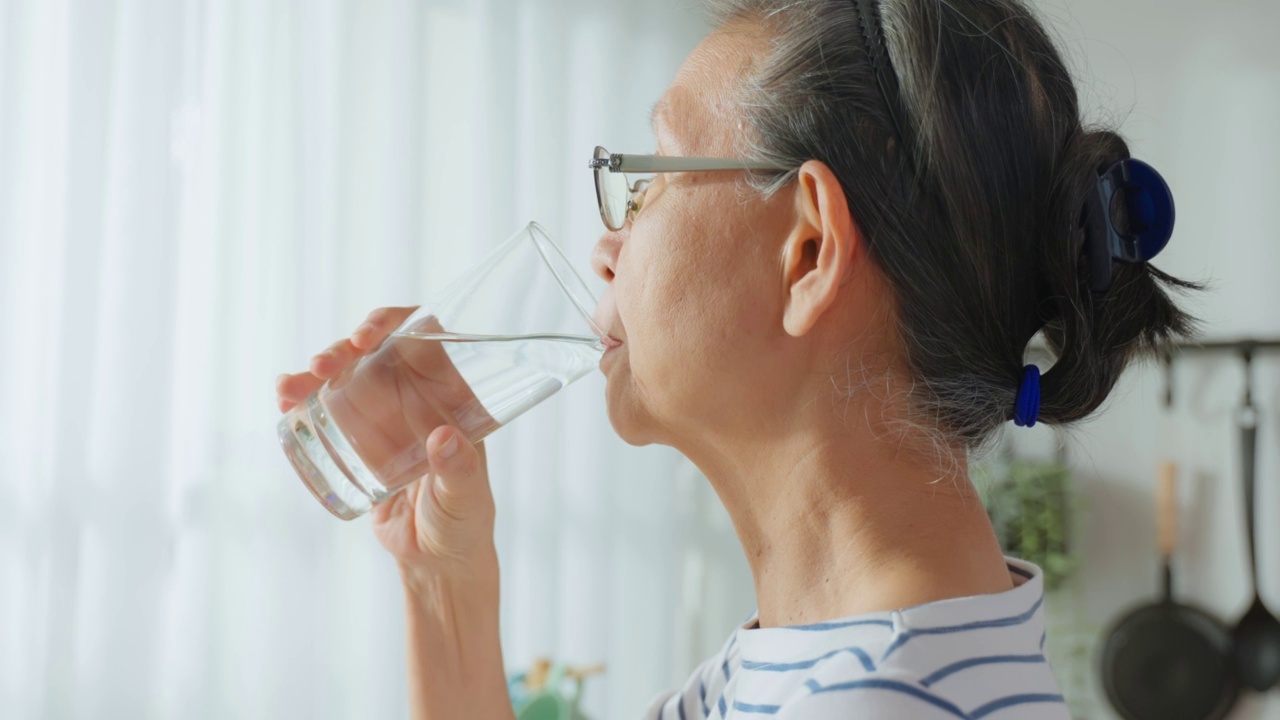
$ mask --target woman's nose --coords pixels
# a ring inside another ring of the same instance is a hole
[[[615,277],[617,260],[622,240],[622,231],[609,231],[600,237],[592,252],[591,264],[594,272],[603,279],[611,282]]]

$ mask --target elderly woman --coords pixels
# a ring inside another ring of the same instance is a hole
[[[717,28],[693,50],[655,107],[656,156],[596,154],[598,194],[605,226],[592,265],[609,284],[595,317],[611,337],[602,363],[611,423],[627,442],[672,445],[697,463],[728,510],[753,573],[759,610],[679,690],[657,697],[644,718],[1042,718],[1069,717],[1046,657],[1041,571],[1003,555],[967,474],[967,456],[1008,420],[1061,424],[1083,419],[1100,407],[1130,359],[1190,330],[1165,290],[1190,287],[1145,263],[1169,237],[1158,189],[1123,191],[1139,168],[1116,133],[1082,127],[1074,84],[1045,30],[1020,0],[713,0]],[[412,704],[416,718],[511,718],[498,633],[498,571],[493,539],[494,508],[482,452],[446,426],[432,433],[427,448],[437,473],[375,509],[375,530],[401,567],[407,601]],[[281,379],[281,405],[287,409],[381,341],[410,311],[383,308],[353,335],[313,360],[310,371]],[[1023,355],[1038,332],[1059,355],[1042,380]],[[632,181],[627,170],[652,171],[651,181]]]

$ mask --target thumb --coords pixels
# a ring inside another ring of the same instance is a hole
[[[430,483],[430,494],[439,512],[448,518],[457,521],[468,520],[486,511],[493,503],[483,462],[475,445],[470,442],[459,429],[449,426],[443,426],[433,431],[427,441],[428,458],[432,469],[431,475],[427,479]]]

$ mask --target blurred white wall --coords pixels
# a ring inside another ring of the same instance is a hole
[[[0,718],[380,717],[404,714],[400,606],[395,574],[362,522],[338,524],[312,503],[275,447],[271,380],[354,326],[371,307],[416,302],[527,218],[542,220],[583,267],[599,228],[585,161],[595,143],[623,152],[651,148],[644,115],[703,31],[695,0],[632,3],[433,0],[217,2],[205,0],[0,0],[0,483]],[[750,580],[723,512],[694,470],[668,450],[626,448],[604,425],[600,379],[589,377],[489,442],[500,519],[506,660],[515,668],[542,654],[611,666],[586,697],[596,718],[633,717],[655,691],[677,683],[753,606]],[[1215,289],[1194,301],[1210,336],[1280,335],[1280,243],[1273,238],[1280,187],[1280,53],[1272,37],[1280,12],[1273,0],[1046,0],[1038,3],[1076,61],[1085,93],[1099,120],[1117,120],[1138,154],[1164,171],[1179,198],[1179,231],[1158,265],[1178,275],[1213,280]],[[1237,462],[1230,422],[1241,375],[1232,361],[1195,361],[1179,366],[1177,419],[1159,421],[1160,376],[1151,370],[1131,373],[1105,415],[1074,433],[1070,452],[1091,509],[1083,524],[1083,589],[1055,605],[1093,638],[1123,609],[1156,593],[1151,470],[1161,456],[1183,464],[1183,551],[1177,559],[1179,594],[1226,618],[1242,613],[1247,597]],[[1280,358],[1258,361],[1259,402],[1267,408],[1259,470],[1264,595],[1280,610]],[[1246,698],[1235,718],[1275,717],[1280,702]],[[1024,452],[1043,452],[1047,437],[1033,430],[1012,435]],[[1084,658],[1071,685],[1092,693],[1092,658]],[[1096,697],[1088,717],[1111,717]]]

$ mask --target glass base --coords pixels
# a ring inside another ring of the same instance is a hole
[[[328,445],[324,428],[328,424],[322,407],[313,395],[286,414],[278,424],[278,434],[283,449],[299,476],[314,496],[335,516],[344,520],[351,520],[367,512],[372,508],[373,500],[368,494],[350,475],[349,471],[335,458]]]

